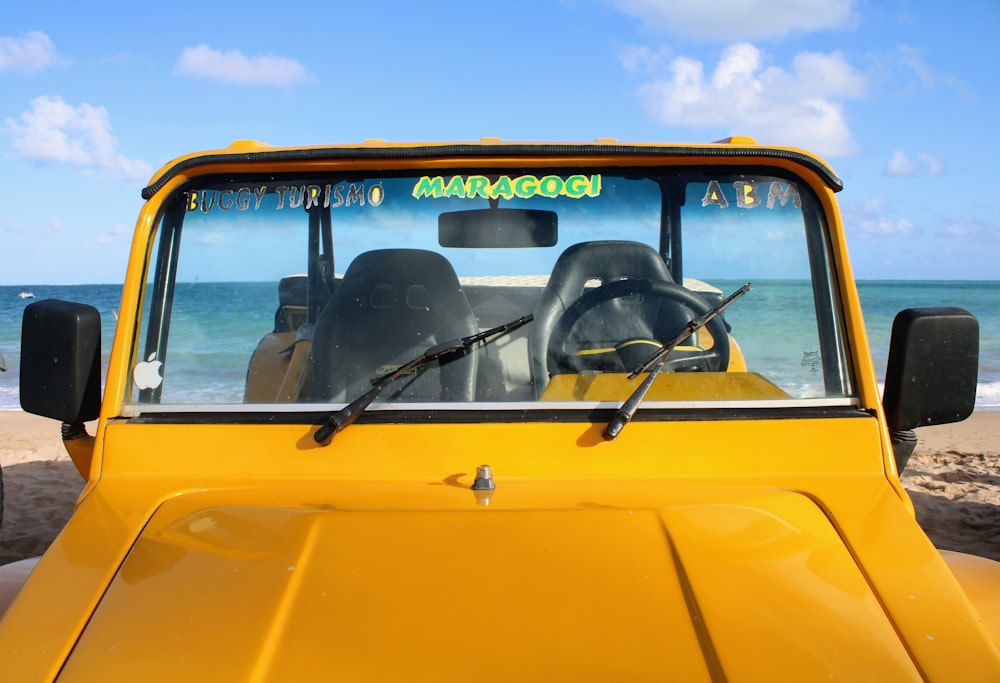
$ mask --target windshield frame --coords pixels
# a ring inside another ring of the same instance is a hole
[[[823,374],[828,393],[841,393],[837,396],[766,401],[766,405],[752,401],[676,401],[644,400],[641,411],[783,409],[856,407],[860,404],[851,375],[850,352],[844,336],[845,322],[838,296],[837,273],[833,266],[831,238],[819,200],[806,180],[784,169],[757,163],[745,167],[721,166],[635,166],[624,163],[608,163],[597,166],[557,165],[544,167],[546,173],[563,174],[581,173],[581,168],[606,174],[627,174],[633,177],[686,178],[705,176],[763,175],[789,180],[810,196],[806,220],[813,223],[806,231],[809,242],[811,277],[822,344]],[[281,182],[292,177],[301,182],[309,177],[334,182],[366,176],[360,170],[305,173],[253,173],[239,176],[214,174],[199,175],[173,189],[157,219],[157,262],[150,265],[157,274],[152,289],[140,298],[149,308],[142,359],[156,353],[161,360],[167,358],[169,327],[186,193],[220,180]],[[532,412],[557,410],[571,412],[616,410],[617,401],[572,402],[554,401],[541,405],[534,401],[495,402],[477,401],[471,403],[442,401],[434,403],[373,403],[365,414],[433,413],[432,421],[448,421],[450,415],[471,411]],[[326,412],[348,402],[314,403],[159,403],[157,389],[140,391],[138,401],[126,400],[122,415],[180,413],[209,414],[248,414],[261,412],[289,416],[298,413]],[[310,213],[309,314],[314,320],[321,308],[315,283],[334,277],[334,255],[330,212],[317,212],[315,217]],[[678,226],[680,205],[667,201],[665,194],[658,250],[670,269],[683,276],[683,235]],[[490,173],[538,172],[539,162],[516,160],[506,165],[489,165]],[[451,176],[483,171],[483,167],[444,165],[419,169],[418,173],[441,173]],[[416,178],[415,169],[372,170],[379,177]],[[140,362],[137,352],[132,363]]]

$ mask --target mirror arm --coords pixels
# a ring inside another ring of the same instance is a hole
[[[76,468],[86,482],[90,477],[90,471],[93,459],[94,449],[96,438],[88,434],[84,423],[62,423],[61,430],[63,445]]]
[[[890,427],[889,434],[895,463],[898,475],[902,473],[918,442],[918,438],[913,430],[895,430]]]

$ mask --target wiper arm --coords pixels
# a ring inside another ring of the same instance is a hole
[[[430,347],[419,356],[400,366],[391,372],[379,376],[371,380],[372,388],[330,416],[326,423],[316,431],[314,438],[319,444],[326,442],[339,432],[354,422],[357,418],[379,395],[384,388],[398,378],[414,371],[430,362],[470,348],[475,344],[491,337],[507,334],[533,320],[533,314],[528,314],[510,322],[461,338],[446,342]]]
[[[604,430],[605,439],[614,439],[632,418],[655,381],[656,377],[665,366],[670,353],[685,339],[720,314],[732,303],[753,288],[753,284],[748,282],[704,314],[693,318],[685,326],[670,342],[659,349],[645,362],[627,375],[628,379],[633,379],[644,371],[649,373],[643,381],[622,404]]]

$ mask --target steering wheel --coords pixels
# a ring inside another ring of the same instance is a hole
[[[640,294],[644,297],[652,297],[669,301],[684,312],[688,321],[711,310],[711,306],[699,295],[679,285],[667,281],[630,278],[607,283],[587,291],[568,307],[554,326],[547,349],[547,368],[550,375],[577,372],[576,355],[566,351],[566,345],[573,329],[585,314],[604,302]],[[697,351],[694,356],[689,353],[679,360],[674,369],[704,370],[715,372],[725,371],[729,364],[730,349],[728,333],[721,317],[717,316],[705,325],[715,342],[710,349]],[[675,355],[682,356],[677,349],[672,353],[665,369],[671,369],[671,362]],[[644,340],[660,346],[662,341]],[[651,356],[655,349],[651,349],[643,360]],[[681,332],[680,327],[671,335]]]

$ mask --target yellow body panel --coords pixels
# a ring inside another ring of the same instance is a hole
[[[784,391],[756,373],[732,372],[722,373],[671,373],[658,375],[646,397],[651,401],[736,401],[790,398]],[[602,373],[598,374],[567,374],[554,376],[540,400],[549,401],[567,401],[571,400],[596,401],[623,401],[647,375],[640,375],[630,381],[625,374]]]
[[[301,680],[304,652],[321,653],[322,663],[371,678],[456,677],[479,644],[500,659],[483,678],[553,679],[560,672],[631,672],[637,677],[676,675],[686,680],[753,679],[763,665],[780,680],[877,672],[881,680],[913,680],[950,671],[961,652],[962,680],[990,680],[1000,659],[985,625],[879,470],[877,421],[862,417],[834,420],[635,423],[612,443],[601,438],[601,425],[555,424],[396,426],[355,425],[325,449],[311,441],[313,427],[148,425],[112,421],[104,430],[105,473],[43,560],[0,626],[0,679],[37,680],[52,675],[58,649],[71,647],[86,624],[73,617],[98,608],[59,680],[85,680],[101,661],[106,680],[171,680],[208,674],[239,660],[248,680]],[[498,486],[486,500],[468,490],[477,464],[490,463]],[[157,617],[141,629],[119,628],[135,609]],[[773,662],[769,649],[793,646],[797,655]],[[534,649],[544,634],[548,657]],[[381,636],[365,628],[378,623]]]

